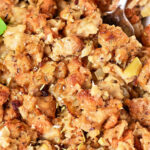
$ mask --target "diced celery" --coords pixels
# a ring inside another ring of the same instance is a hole
[[[39,149],[40,150],[49,150],[49,148],[46,144],[42,144]]]
[[[99,80],[100,80],[104,78],[105,74],[101,68],[98,69],[94,72],[96,73],[94,73],[98,81]]]
[[[133,58],[135,59],[128,65],[124,71],[124,75],[129,78],[135,76],[137,76],[139,73],[142,67],[142,64],[138,57],[135,57],[137,58]]]

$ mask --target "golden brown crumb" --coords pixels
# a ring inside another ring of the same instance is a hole
[[[127,36],[121,29],[121,28],[118,27],[114,28],[114,26],[111,26],[104,24],[100,26],[99,33],[99,39],[98,37],[99,44],[100,44],[110,50],[112,50],[116,48],[116,47],[120,47],[126,44],[127,44],[128,40],[129,40]]]
[[[10,18],[11,14],[11,9],[13,5],[13,2],[10,0],[0,0],[0,5],[1,3],[0,8],[0,12],[1,10],[0,16],[2,19],[6,19],[6,20]]]
[[[140,123],[144,125],[148,126],[150,125],[149,114],[150,116],[149,103],[149,99],[148,97],[146,98],[141,98],[133,99],[132,101],[128,101],[128,104],[127,104],[129,108],[130,112],[130,114],[133,118],[134,119],[139,120]]]
[[[39,0],[37,5],[39,5],[40,12],[47,15],[49,17],[53,17],[53,15],[54,15],[57,8],[56,3],[54,0]]]
[[[149,48],[150,44],[150,25],[146,26],[148,27],[145,27],[144,31],[143,31],[141,39],[144,46],[148,46]]]
[[[81,40],[76,36],[69,36],[55,42],[52,49],[52,54],[51,58],[55,61],[58,61],[62,55],[62,57],[65,57],[75,55],[79,55],[78,53],[82,50],[83,46],[83,44],[82,40]]]
[[[101,20],[99,11],[94,11],[96,12],[92,13],[93,14],[84,18],[85,19],[76,20],[72,23],[68,23],[68,24],[65,29],[64,32],[66,36],[74,35],[85,38],[89,36],[97,33],[99,25],[100,25],[102,21]]]

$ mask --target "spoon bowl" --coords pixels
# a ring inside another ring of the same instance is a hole
[[[105,12],[104,17],[103,15],[103,19],[104,23],[109,23],[107,24],[113,25],[120,26],[125,33],[129,36],[135,35],[134,34],[134,29],[133,27],[127,18],[124,11],[127,1],[128,0],[120,0],[120,1],[117,8],[113,11]]]

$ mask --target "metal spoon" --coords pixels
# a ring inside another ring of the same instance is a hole
[[[107,24],[113,25],[113,24],[121,27],[125,33],[129,36],[135,35],[134,34],[134,29],[133,27],[127,18],[124,11],[125,9],[125,5],[126,7],[127,0],[120,0],[118,4],[118,6],[115,10],[106,12],[103,17],[103,18],[104,23],[109,23]]]
[[[145,27],[149,25],[150,23],[150,16],[149,16],[145,18],[144,18],[142,23],[143,23],[144,28]]]

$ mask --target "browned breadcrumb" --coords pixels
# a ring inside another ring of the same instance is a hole
[[[145,27],[143,32],[141,38],[143,45],[149,47],[150,45],[150,25],[146,26],[148,27]]]

